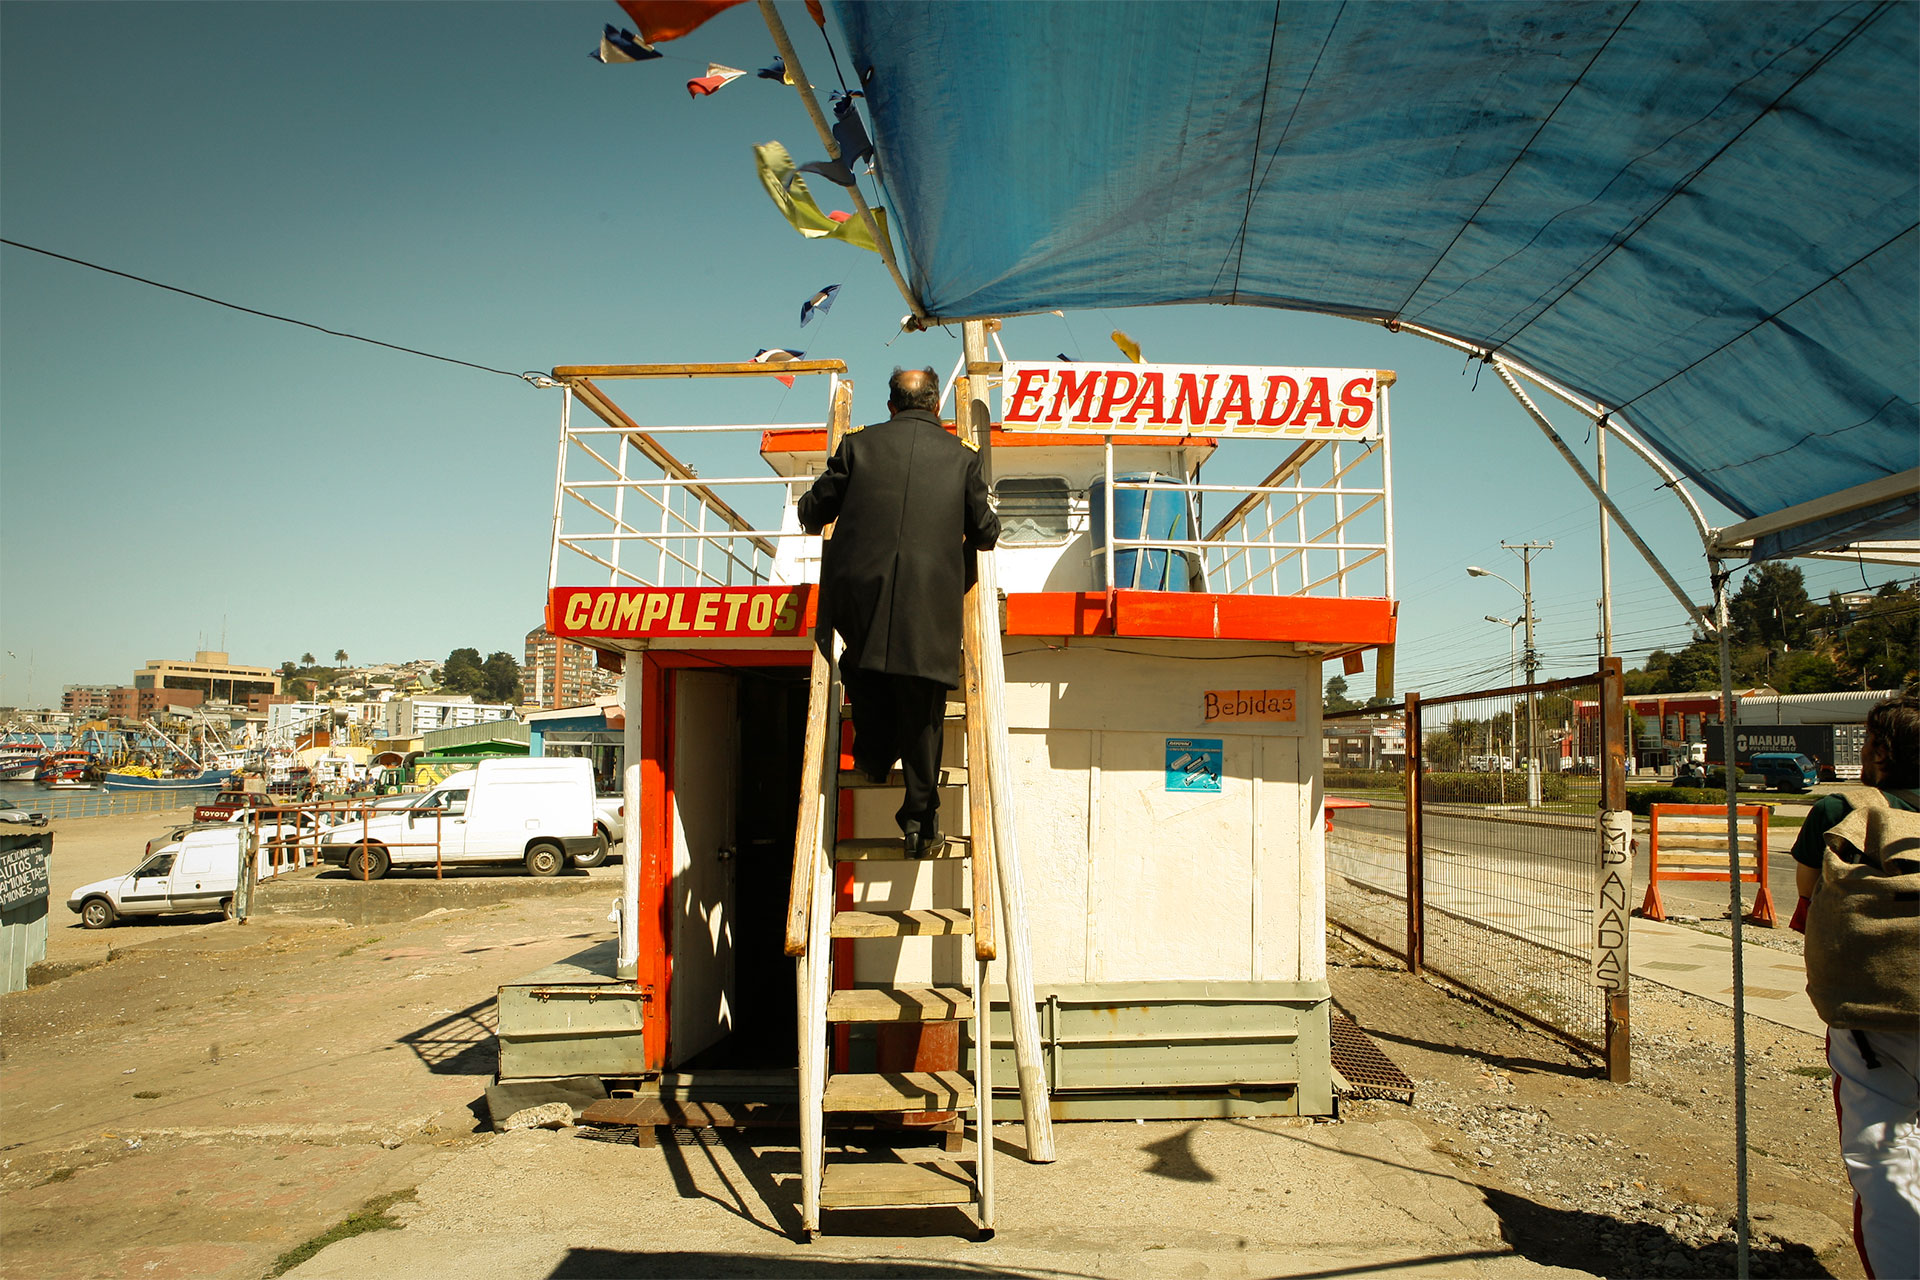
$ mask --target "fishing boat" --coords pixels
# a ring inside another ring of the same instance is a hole
[[[0,781],[12,781],[31,780],[41,767],[45,754],[44,748],[37,744],[10,744],[0,744]]]
[[[150,769],[138,769],[130,772],[109,772],[104,775],[104,787],[110,791],[156,791],[216,788],[228,781],[235,771],[231,769],[209,769],[164,776]]]
[[[76,750],[66,750],[52,753],[45,758],[33,776],[35,785],[52,789],[92,789],[101,782],[102,774],[90,752]]]

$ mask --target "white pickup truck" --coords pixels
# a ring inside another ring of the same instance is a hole
[[[411,805],[343,822],[327,830],[322,838],[322,861],[346,866],[355,876],[379,880],[393,867],[448,865],[520,864],[534,876],[552,876],[563,870],[569,860],[605,858],[605,845],[597,829],[591,766],[584,758],[487,759],[473,769],[452,773]]]

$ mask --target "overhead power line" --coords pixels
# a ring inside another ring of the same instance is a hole
[[[297,319],[248,307],[116,269],[0,236],[0,243],[206,302],[246,314],[299,326],[322,333],[425,358],[537,384],[546,377],[537,371],[517,373],[387,342]]]

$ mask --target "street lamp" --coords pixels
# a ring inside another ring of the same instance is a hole
[[[1507,547],[1521,554],[1523,565],[1523,585],[1518,585],[1498,574],[1479,566],[1469,566],[1466,573],[1471,577],[1490,577],[1502,582],[1522,597],[1523,607],[1521,622],[1526,626],[1525,662],[1528,686],[1536,683],[1537,663],[1531,595],[1531,557],[1534,551],[1551,548],[1551,542],[1544,544],[1525,543]],[[1530,694],[1527,700],[1528,726],[1527,730],[1528,796],[1530,806],[1538,807],[1541,802],[1539,765],[1536,753],[1537,731],[1535,702]]]

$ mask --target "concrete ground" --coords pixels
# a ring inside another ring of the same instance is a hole
[[[407,1228],[362,1235],[331,1247],[288,1274],[306,1280],[362,1280],[367,1275],[456,1274],[474,1280],[541,1277],[1082,1275],[1086,1277],[1412,1275],[1463,1277],[1575,1277],[1588,1273],[1537,1264],[1513,1252],[1481,1190],[1447,1167],[1417,1127],[1404,1119],[1368,1124],[1255,1121],[1072,1124],[1059,1129],[1060,1161],[1045,1167],[1020,1159],[1021,1126],[997,1125],[998,1234],[978,1243],[963,1210],[828,1212],[819,1242],[797,1243],[797,1154],[792,1147],[731,1138],[722,1145],[639,1149],[541,1130],[512,1133],[443,1166],[397,1214]]]
[[[392,1229],[341,1239],[291,1272],[301,1276],[448,1274],[493,1277],[704,1275],[1324,1276],[1407,1273],[1443,1276],[1716,1275],[1727,1211],[1724,1016],[1709,1001],[1636,1002],[1636,1083],[1610,1086],[1582,1058],[1527,1028],[1460,1001],[1378,959],[1335,950],[1335,997],[1419,1083],[1417,1104],[1353,1103],[1338,1124],[1279,1121],[1061,1125],[1059,1163],[1026,1165],[1018,1125],[997,1126],[998,1237],[977,1243],[962,1212],[830,1214],[820,1243],[797,1244],[792,1136],[725,1135],[717,1144],[642,1149],[589,1139],[577,1130],[490,1135],[474,1109],[493,1072],[494,989],[602,938],[617,864],[582,878],[574,896],[520,896],[514,876],[469,882],[458,904],[417,919],[351,924],[265,914],[244,926],[194,918],[87,932],[58,904],[50,922],[57,980],[0,999],[0,1276],[261,1278],[285,1252],[334,1228],[373,1197],[400,1193]],[[1844,1244],[1845,1204],[1812,1037],[1782,1029],[1780,1041],[1751,1042],[1766,1061],[1754,1102],[1755,1204],[1767,1206],[1761,1275],[1859,1275]],[[161,816],[63,822],[55,835],[54,891],[130,868]]]

